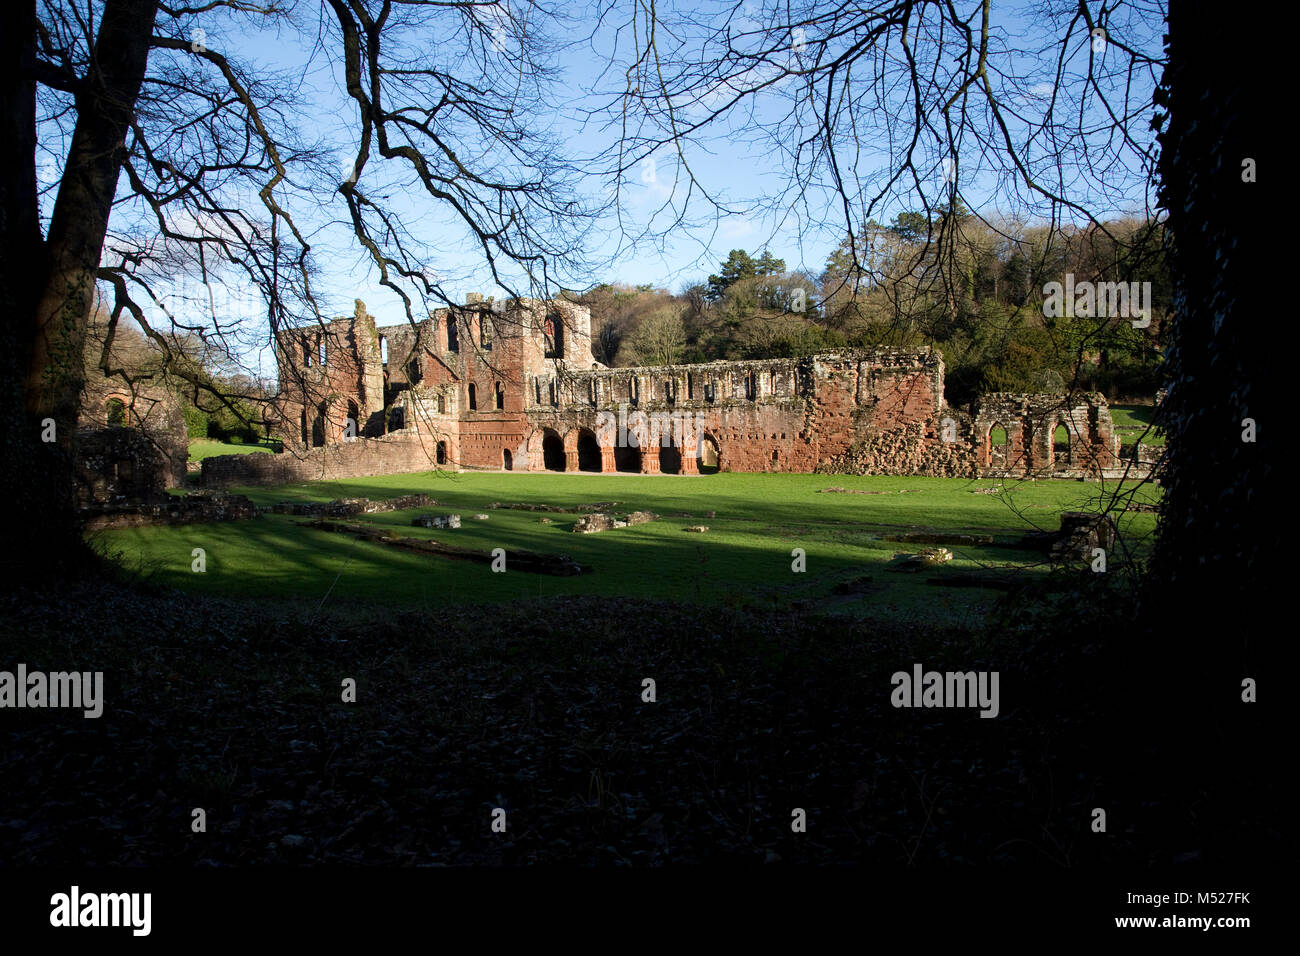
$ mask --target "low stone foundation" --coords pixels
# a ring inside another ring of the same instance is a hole
[[[251,519],[257,517],[259,512],[255,505],[245,496],[220,494],[204,495],[189,494],[183,497],[172,497],[153,501],[92,506],[83,511],[85,531],[94,531],[150,525],[174,525]]]

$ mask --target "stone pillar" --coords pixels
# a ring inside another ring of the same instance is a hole
[[[641,474],[660,474],[659,446],[647,443],[647,446],[641,448]]]
[[[601,469],[602,473],[612,473],[617,471],[615,455],[615,449],[612,446],[608,447],[601,447]]]
[[[566,450],[565,455],[565,472],[573,472],[579,470],[579,459],[578,452],[575,448],[574,450]]]
[[[680,474],[687,475],[698,475],[697,446],[693,443],[688,446],[685,445],[680,448],[681,460],[681,465]]]

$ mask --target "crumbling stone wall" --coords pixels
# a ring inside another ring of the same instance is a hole
[[[980,465],[990,473],[1097,475],[1120,467],[1119,443],[1105,399],[1099,392],[1065,396],[1004,393],[982,396],[976,406],[973,425],[975,446]],[[1008,437],[1004,452],[1000,454],[989,438],[995,426],[1004,428]],[[1063,449],[1054,439],[1058,426],[1064,426],[1066,438]]]
[[[202,484],[206,487],[221,487],[338,479],[383,474],[426,471],[439,467],[436,462],[436,449],[427,438],[416,435],[357,440],[314,448],[297,444],[286,444],[285,450],[278,454],[238,454],[206,458],[202,464]]]
[[[378,327],[358,301],[356,316],[332,321],[323,333],[317,329],[292,329],[279,334],[277,353],[280,364],[280,423],[276,432],[287,441],[318,448],[346,441],[347,408],[361,408],[367,425],[356,432],[360,438],[409,433],[432,439],[439,462],[460,467],[501,468],[523,445],[530,430],[525,413],[525,376],[591,366],[589,309],[565,301],[514,300],[499,303],[472,294],[464,306],[437,310],[415,324]],[[317,351],[322,341],[332,345],[339,358],[321,367]]]
[[[188,457],[188,437],[184,415],[180,404],[167,388],[144,381],[129,383],[91,370],[84,385],[78,419],[79,435],[108,428],[126,427],[141,432],[164,459],[165,465],[161,478],[166,489],[184,484]]]
[[[798,359],[731,361],[658,368],[607,368],[591,360],[589,311],[564,301],[513,300],[502,304],[471,295],[465,305],[436,311],[414,326],[377,327],[358,301],[356,317],[330,324],[337,340],[353,344],[334,365],[313,374],[331,391],[330,409],[347,402],[372,408],[375,381],[382,381],[381,432],[423,442],[424,461],[404,451],[369,452],[365,437],[357,451],[327,454],[309,446],[336,447],[337,427],[307,435],[301,414],[299,434],[285,436],[304,447],[293,463],[257,463],[204,466],[212,481],[235,483],[266,475],[363,474],[355,469],[416,470],[426,467],[695,474],[703,470],[974,476],[981,474],[1112,475],[1120,465],[1117,442],[1103,396],[986,395],[969,413],[945,406],[942,357],[931,348],[847,350]],[[300,380],[282,369],[281,382],[289,409],[304,404]],[[281,334],[287,361],[303,349],[300,329]],[[1070,431],[1070,441],[1054,448],[1053,432],[1058,423]],[[1006,429],[1007,443],[994,447],[989,434],[996,425]]]
[[[128,427],[107,427],[78,430],[76,444],[77,500],[82,508],[126,502],[145,502],[164,500],[170,478],[170,463],[154,441],[140,429]]]

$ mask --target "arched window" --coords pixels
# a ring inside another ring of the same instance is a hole
[[[476,410],[477,408],[476,386],[473,382],[468,385],[468,406],[470,410]]]
[[[504,410],[504,392],[502,384],[498,382],[495,385],[494,391],[495,399],[495,410]]]
[[[544,344],[545,352],[543,357],[560,359],[564,358],[563,351],[563,323],[561,317],[556,313],[547,314],[543,324]]]
[[[448,351],[453,352],[458,352],[458,334],[456,320],[454,314],[449,312],[446,319],[447,343]]]

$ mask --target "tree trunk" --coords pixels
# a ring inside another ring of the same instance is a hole
[[[1168,396],[1156,412],[1167,442],[1156,545],[1142,597],[1141,636],[1118,634],[1117,683],[1128,686],[1129,713],[1122,719],[1116,749],[1129,748],[1129,818],[1148,812],[1147,833],[1183,820],[1197,820],[1198,843],[1185,839],[1178,848],[1210,861],[1285,854],[1277,813],[1291,793],[1280,785],[1277,729],[1291,688],[1290,674],[1273,657],[1288,642],[1264,575],[1281,556],[1282,514],[1271,499],[1271,464],[1289,409],[1264,394],[1279,354],[1276,324],[1269,319],[1285,302],[1264,303],[1264,291],[1273,289],[1264,247],[1275,240],[1263,229],[1278,213],[1264,208],[1264,186],[1246,180],[1246,160],[1255,160],[1263,178],[1288,174],[1264,162],[1260,147],[1277,133],[1260,120],[1268,84],[1259,66],[1272,60],[1262,49],[1257,19],[1206,0],[1173,0],[1169,18],[1169,61],[1157,103],[1169,112],[1160,140],[1160,203],[1168,215],[1166,236],[1173,287],[1173,312],[1165,368]],[[1149,734],[1160,741],[1158,760],[1132,740]],[[1257,703],[1243,699],[1247,679],[1256,681]],[[1256,422],[1255,441],[1248,440],[1246,419]],[[1162,791],[1174,805],[1155,802]]]
[[[1262,228],[1274,215],[1265,210],[1263,185],[1245,180],[1245,161],[1261,162],[1260,77],[1257,66],[1232,61],[1255,53],[1258,38],[1248,16],[1222,16],[1221,6],[1207,0],[1191,0],[1172,4],[1164,101],[1170,115],[1160,139],[1160,201],[1168,215],[1167,234],[1174,291],[1172,325],[1165,366],[1168,395],[1157,413],[1166,435],[1167,453],[1157,542],[1150,575],[1147,606],[1158,617],[1180,608],[1193,612],[1204,632],[1217,622],[1226,630],[1204,638],[1218,660],[1241,671],[1248,655],[1245,642],[1261,607],[1260,576],[1280,552],[1280,524],[1265,506],[1272,454],[1285,423],[1279,411],[1265,396],[1270,359],[1276,359],[1276,331],[1262,293],[1271,286],[1264,249],[1269,238]],[[1247,441],[1248,419],[1256,423],[1255,441]],[[1207,676],[1216,665],[1205,660]]]
[[[76,95],[77,120],[45,241],[40,240],[34,163],[35,125],[34,43],[35,3],[24,3],[0,39],[7,62],[20,64],[3,86],[5,129],[9,146],[0,169],[0,200],[3,204],[5,339],[4,389],[13,409],[23,408],[23,428],[15,441],[6,443],[3,480],[8,500],[17,505],[15,518],[41,560],[33,562],[31,553],[5,555],[5,564],[33,573],[44,563],[64,567],[83,553],[76,516],[74,445],[84,377],[83,350],[99,264],[130,123],[145,74],[156,7],[154,0],[107,0],[87,73]]]

